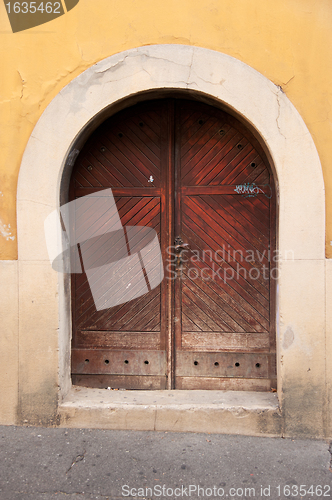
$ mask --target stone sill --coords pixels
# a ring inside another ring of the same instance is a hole
[[[85,427],[124,430],[146,430],[188,432],[200,432],[276,436],[282,436],[281,423],[281,417],[277,394],[275,393],[240,391],[205,391],[199,390],[130,391],[95,389],[73,386],[70,392],[59,406],[60,422],[62,427]]]

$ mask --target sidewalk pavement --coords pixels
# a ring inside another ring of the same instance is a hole
[[[140,498],[145,499],[154,498],[223,498],[228,500],[244,498],[261,499],[332,499],[331,447],[328,442],[323,441],[190,433],[149,432],[2,426],[0,430],[0,500],[62,500]]]

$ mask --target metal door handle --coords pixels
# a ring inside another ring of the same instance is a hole
[[[175,243],[174,248],[176,256],[176,270],[181,270],[183,262],[182,257],[182,252],[187,249],[189,249],[189,244],[183,242],[182,238],[178,236],[178,237],[175,238]]]

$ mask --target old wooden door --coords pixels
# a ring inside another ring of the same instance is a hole
[[[80,153],[73,170],[69,194],[72,200],[111,188],[122,226],[148,226],[158,234],[165,278],[159,284],[133,300],[101,310],[96,309],[86,274],[72,274],[72,312],[73,318],[72,375],[74,384],[98,387],[149,389],[222,389],[267,390],[275,386],[275,346],[274,313],[276,271],[275,234],[275,199],[273,177],[264,153],[254,136],[235,118],[220,110],[199,102],[181,99],[160,99],[139,104],[112,117],[94,132]],[[93,210],[90,203],[84,218],[93,221]],[[99,232],[101,224],[94,222]]]

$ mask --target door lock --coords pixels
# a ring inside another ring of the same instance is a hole
[[[182,269],[183,261],[182,254],[185,250],[189,249],[189,245],[188,243],[184,243],[181,237],[177,236],[175,240],[174,250],[176,255],[176,264],[175,269],[181,271]]]

